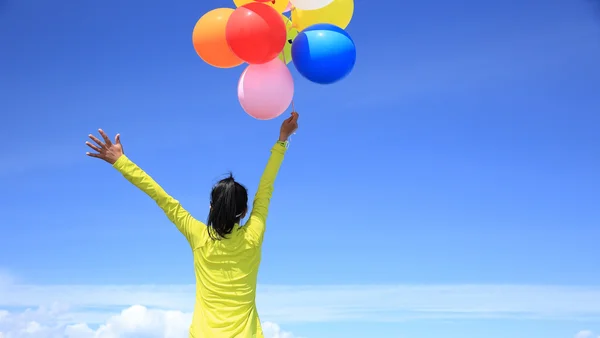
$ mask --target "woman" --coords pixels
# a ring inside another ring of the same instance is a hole
[[[88,156],[102,159],[111,164],[128,180],[152,198],[185,237],[191,246],[193,252],[196,281],[196,297],[194,313],[190,331],[190,337],[203,338],[264,338],[255,303],[258,270],[261,258],[261,249],[270,200],[272,195],[274,182],[286,152],[288,138],[297,128],[298,114],[294,112],[281,126],[279,139],[271,151],[271,155],[260,181],[249,218],[243,227],[239,224],[246,215],[248,197],[246,188],[234,180],[231,176],[218,182],[212,190],[208,220],[205,224],[191,216],[178,201],[169,195],[147,174],[124,155],[119,135],[117,133],[114,144],[101,129],[102,141],[92,135],[88,136],[97,144],[85,143],[97,153],[87,153]]]

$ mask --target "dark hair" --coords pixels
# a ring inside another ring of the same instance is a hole
[[[235,180],[231,173],[228,177],[219,181],[213,188],[211,192],[210,206],[211,206],[207,222],[207,230],[209,235],[212,239],[217,240],[224,238],[231,233],[235,225],[240,222],[243,215],[247,211],[248,196],[247,189]]]

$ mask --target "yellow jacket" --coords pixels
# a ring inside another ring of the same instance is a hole
[[[261,250],[268,210],[275,180],[285,155],[286,145],[279,142],[271,149],[271,155],[260,181],[249,218],[244,226],[237,226],[227,238],[220,240],[213,240],[208,236],[207,227],[204,223],[196,219],[182,207],[180,203],[168,194],[146,173],[123,154],[113,165],[125,178],[152,198],[185,237],[192,248],[196,282],[195,308],[189,337],[204,338],[264,338],[255,302],[258,271],[261,259]]]

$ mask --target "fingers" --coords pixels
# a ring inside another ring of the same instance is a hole
[[[87,152],[86,151],[86,155],[91,157],[98,158],[102,158],[100,154],[93,153]]]
[[[294,112],[292,112],[290,117],[289,117],[283,122],[287,124],[297,121],[298,117],[298,113]]]
[[[89,138],[92,140],[102,148],[105,148],[105,144],[97,138],[91,134],[89,134]]]
[[[123,153],[124,155],[124,150],[122,145],[121,145],[120,134],[117,134],[115,138],[116,144],[122,147],[121,148],[122,155]]]
[[[110,147],[112,144],[111,140],[110,139],[102,129],[98,129],[99,132],[102,137],[103,138],[106,145],[106,146]]]
[[[86,140],[86,145],[88,146],[92,149],[98,152],[99,154],[101,151],[101,149],[95,145],[94,145],[91,143],[87,141]]]

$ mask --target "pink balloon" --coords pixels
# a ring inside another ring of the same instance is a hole
[[[293,6],[292,2],[290,1],[287,6],[283,12],[284,13],[286,13],[292,10]]]
[[[242,74],[238,83],[238,99],[244,111],[254,118],[261,120],[269,120],[280,116],[290,105],[293,98],[294,90],[294,84],[292,76],[288,68],[278,57],[264,64],[249,64]]]

